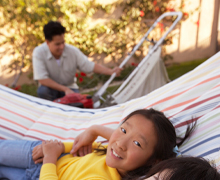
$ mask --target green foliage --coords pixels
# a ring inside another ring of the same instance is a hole
[[[19,90],[19,91],[33,96],[37,97],[37,91],[38,85],[36,84],[23,84]]]
[[[15,0],[17,1],[0,0],[0,6],[2,10],[4,19],[0,25],[0,27],[4,29],[6,33],[0,35],[4,35],[5,39],[1,44],[8,43],[12,46],[10,51],[14,58],[12,60],[9,66],[10,70],[14,70],[18,71],[18,75],[19,77],[22,71],[22,68],[26,66],[31,67],[31,55],[34,47],[35,47],[44,41],[42,29],[43,31],[43,25],[50,20],[57,20],[57,18],[61,14],[59,11],[59,5],[53,0]],[[11,86],[15,86],[18,79],[17,77],[16,80]]]
[[[12,45],[11,53],[14,57],[9,67],[12,70],[16,70],[19,77],[23,67],[27,67],[32,68],[31,61],[32,49],[44,41],[43,31],[43,27],[49,20],[59,20],[67,28],[66,38],[66,42],[79,48],[84,53],[87,55],[98,54],[104,54],[111,57],[113,61],[117,62],[123,59],[127,52],[130,52],[137,42],[147,31],[152,24],[145,20],[155,19],[163,13],[167,11],[174,11],[173,7],[168,7],[169,0],[121,0],[109,5],[102,5],[95,2],[97,1],[61,0],[0,0],[0,11],[3,12],[3,20],[0,25],[0,27],[4,27],[7,33],[3,34],[5,38],[0,44],[8,43]],[[140,49],[140,54],[135,56],[138,62],[143,56],[143,51],[150,44],[146,42]],[[93,25],[90,24],[93,19],[102,19],[106,22]],[[119,16],[115,17],[116,8],[120,10]],[[18,79],[17,77],[12,86],[15,86]],[[166,27],[157,27],[159,28],[164,30]],[[182,10],[182,5],[180,8],[174,10]],[[172,21],[175,19],[167,19],[167,21]],[[173,42],[170,39],[168,42]]]
[[[96,54],[101,54],[103,53],[107,56],[111,56],[112,60],[116,62],[120,62],[126,55],[126,53],[132,49],[137,43],[137,40],[144,36],[148,29],[152,24],[152,22],[148,23],[146,20],[159,18],[158,17],[162,14],[167,11],[172,11],[179,10],[183,11],[182,6],[177,9],[168,6],[169,0],[131,0],[119,1],[109,5],[103,6],[105,5],[96,4],[95,1],[91,1],[81,2],[73,0],[64,0],[61,4],[61,10],[63,14],[62,20],[62,24],[64,24],[68,31],[66,35],[67,43],[73,44],[74,46],[78,47],[81,51],[87,55]],[[105,17],[113,17],[111,18],[107,18],[106,22],[101,24],[97,24],[94,26],[90,26],[91,17],[95,17],[99,14],[99,19],[105,19]],[[149,42],[145,42],[140,49],[142,53],[136,57],[138,61],[143,58],[143,51],[148,48]],[[121,9],[121,12],[117,18],[114,18],[115,9]],[[170,36],[165,40],[165,44],[169,44],[172,43],[172,36]],[[172,22],[175,18],[166,19],[167,22]],[[166,27],[157,27],[164,31]],[[139,13],[142,11],[142,15]],[[184,3],[184,0],[181,1]]]
[[[82,73],[77,73],[77,79],[78,85],[81,90],[91,88],[97,87],[97,86],[99,83],[104,84],[110,77],[109,75],[97,74],[90,75],[88,76],[81,72]],[[121,81],[125,80],[134,69],[136,67],[133,65],[125,67],[122,71],[119,77],[115,77],[114,81]]]

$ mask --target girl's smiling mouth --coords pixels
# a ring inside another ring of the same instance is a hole
[[[111,150],[111,154],[114,159],[122,159],[112,148]]]

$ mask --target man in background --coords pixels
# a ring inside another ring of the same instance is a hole
[[[34,80],[38,80],[40,85],[37,91],[38,96],[43,99],[52,100],[59,98],[72,93],[78,92],[78,89],[74,89],[74,79],[77,68],[78,69],[83,72],[88,73],[93,72],[107,75],[111,75],[115,72],[118,77],[121,72],[121,68],[117,67],[113,69],[108,68],[102,65],[89,61],[87,57],[77,48],[71,45],[65,43],[64,36],[65,32],[65,28],[58,22],[51,21],[45,25],[43,30],[45,37],[45,42],[39,46],[34,49],[33,54],[33,62]]]

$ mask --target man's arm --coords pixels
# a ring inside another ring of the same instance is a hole
[[[93,72],[96,73],[108,75],[112,75],[115,71],[117,77],[118,76],[119,76],[121,72],[122,69],[118,67],[116,67],[113,69],[108,68],[100,64],[97,64],[97,62],[94,66]]]
[[[56,82],[49,78],[45,79],[38,80],[41,85],[46,86],[48,87],[56,90],[65,92],[66,96],[68,94],[74,93],[74,91],[73,91],[69,88]]]

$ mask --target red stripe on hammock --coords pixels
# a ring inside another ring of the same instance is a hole
[[[5,118],[1,116],[0,115],[0,119],[4,120],[11,123],[21,127],[27,130],[28,130],[28,128],[24,126],[23,126],[20,124]]]
[[[218,76],[215,76],[206,80],[203,81],[188,89],[174,95],[170,96],[169,96],[165,98],[150,105],[144,108],[146,109],[155,105],[158,104],[165,102],[178,96],[190,90],[191,89],[193,89],[195,87],[208,82],[213,80],[216,79],[220,78],[220,75],[216,75]]]
[[[35,121],[27,117],[12,111],[11,111],[8,109],[1,107],[0,108],[1,109],[2,109],[11,113],[17,115],[26,119],[32,122],[36,122]]]
[[[194,103],[195,104],[190,105],[182,110],[183,111],[180,111],[177,113],[169,117],[169,118],[173,118],[172,117],[177,115],[178,114],[182,112],[193,108],[201,104],[211,100],[215,98],[220,97],[220,94],[213,96],[198,102]]]
[[[185,121],[174,126],[176,128],[177,128],[187,125],[196,121],[200,118],[203,116],[201,116],[199,117],[193,118],[189,120]]]
[[[6,129],[21,136],[23,137],[27,137],[32,138],[37,140],[41,140],[41,141],[43,140],[34,136],[26,135],[17,131],[15,131],[15,130],[2,125],[0,125],[0,127],[3,127],[1,128]],[[0,139],[6,139],[1,137],[0,137]]]

